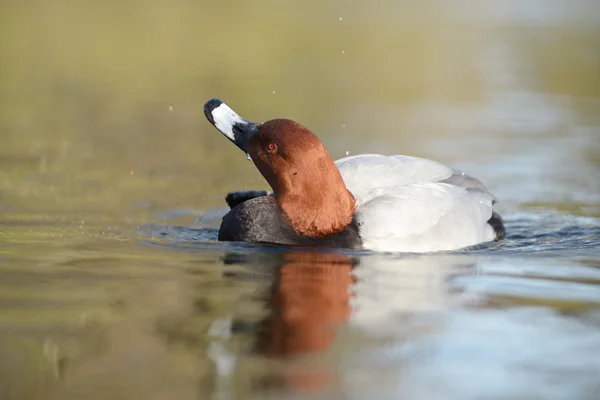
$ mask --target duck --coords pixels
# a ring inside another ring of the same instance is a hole
[[[241,117],[221,99],[213,98],[204,104],[204,113],[209,122],[229,140],[245,153],[273,191],[257,190],[230,192],[224,198],[230,209],[222,218],[218,236],[218,241],[259,243],[289,246],[301,246],[369,250],[377,252],[398,252],[421,253],[456,250],[505,238],[504,220],[494,209],[497,200],[481,181],[462,172],[432,160],[404,155],[363,154],[348,156],[334,161],[317,135],[308,128],[293,120],[277,118],[261,122],[252,122]]]

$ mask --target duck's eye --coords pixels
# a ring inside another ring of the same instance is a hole
[[[269,143],[267,146],[267,150],[269,153],[273,153],[277,152],[278,147],[277,146],[275,143]]]

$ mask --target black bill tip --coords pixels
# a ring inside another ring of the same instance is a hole
[[[215,123],[214,117],[212,113],[212,112],[224,103],[223,101],[217,98],[213,98],[206,102],[204,106],[204,113],[209,122],[214,125]]]

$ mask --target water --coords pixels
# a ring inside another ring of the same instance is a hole
[[[223,247],[224,281],[238,287],[239,294],[228,298],[229,306],[210,324],[207,350],[218,383],[217,398],[235,398],[236,382],[248,375],[245,397],[300,397],[313,396],[327,398],[433,398],[438,399],[525,398],[555,399],[596,398],[600,361],[592,355],[600,351],[600,225],[595,218],[566,216],[560,213],[516,213],[507,218],[508,237],[501,242],[483,245],[468,250],[434,255],[408,255],[329,251],[318,253],[238,244]],[[145,235],[155,235],[193,251],[206,252],[206,240],[215,239],[215,229],[153,226],[146,229]],[[203,305],[223,288],[216,287],[197,294]],[[269,355],[268,368],[255,354]],[[189,325],[198,315],[186,318]],[[276,361],[285,356],[284,365]]]
[[[52,7],[35,0],[0,4],[0,349],[0,399],[262,399],[266,398],[447,399],[597,399],[600,391],[600,101],[599,49],[600,10],[596,1],[503,2],[383,2],[377,7],[342,2],[164,3],[156,2],[85,5],[69,0],[54,2]],[[333,157],[370,152],[430,157],[481,178],[500,201],[498,208],[506,221],[507,237],[501,241],[438,254],[405,254],[334,250],[303,250],[216,241],[227,191],[268,188],[250,161],[204,120],[202,104],[212,97],[221,97],[247,119],[294,118],[318,133]]]

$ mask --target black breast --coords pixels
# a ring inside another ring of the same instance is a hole
[[[314,246],[358,249],[362,247],[362,242],[359,235],[357,226],[354,220],[345,230],[338,234],[325,237],[313,238],[298,234],[292,227],[287,217],[272,197],[265,196],[254,198],[239,204],[230,210],[223,218],[219,232],[218,241],[240,241],[262,243],[273,243],[287,245]]]

